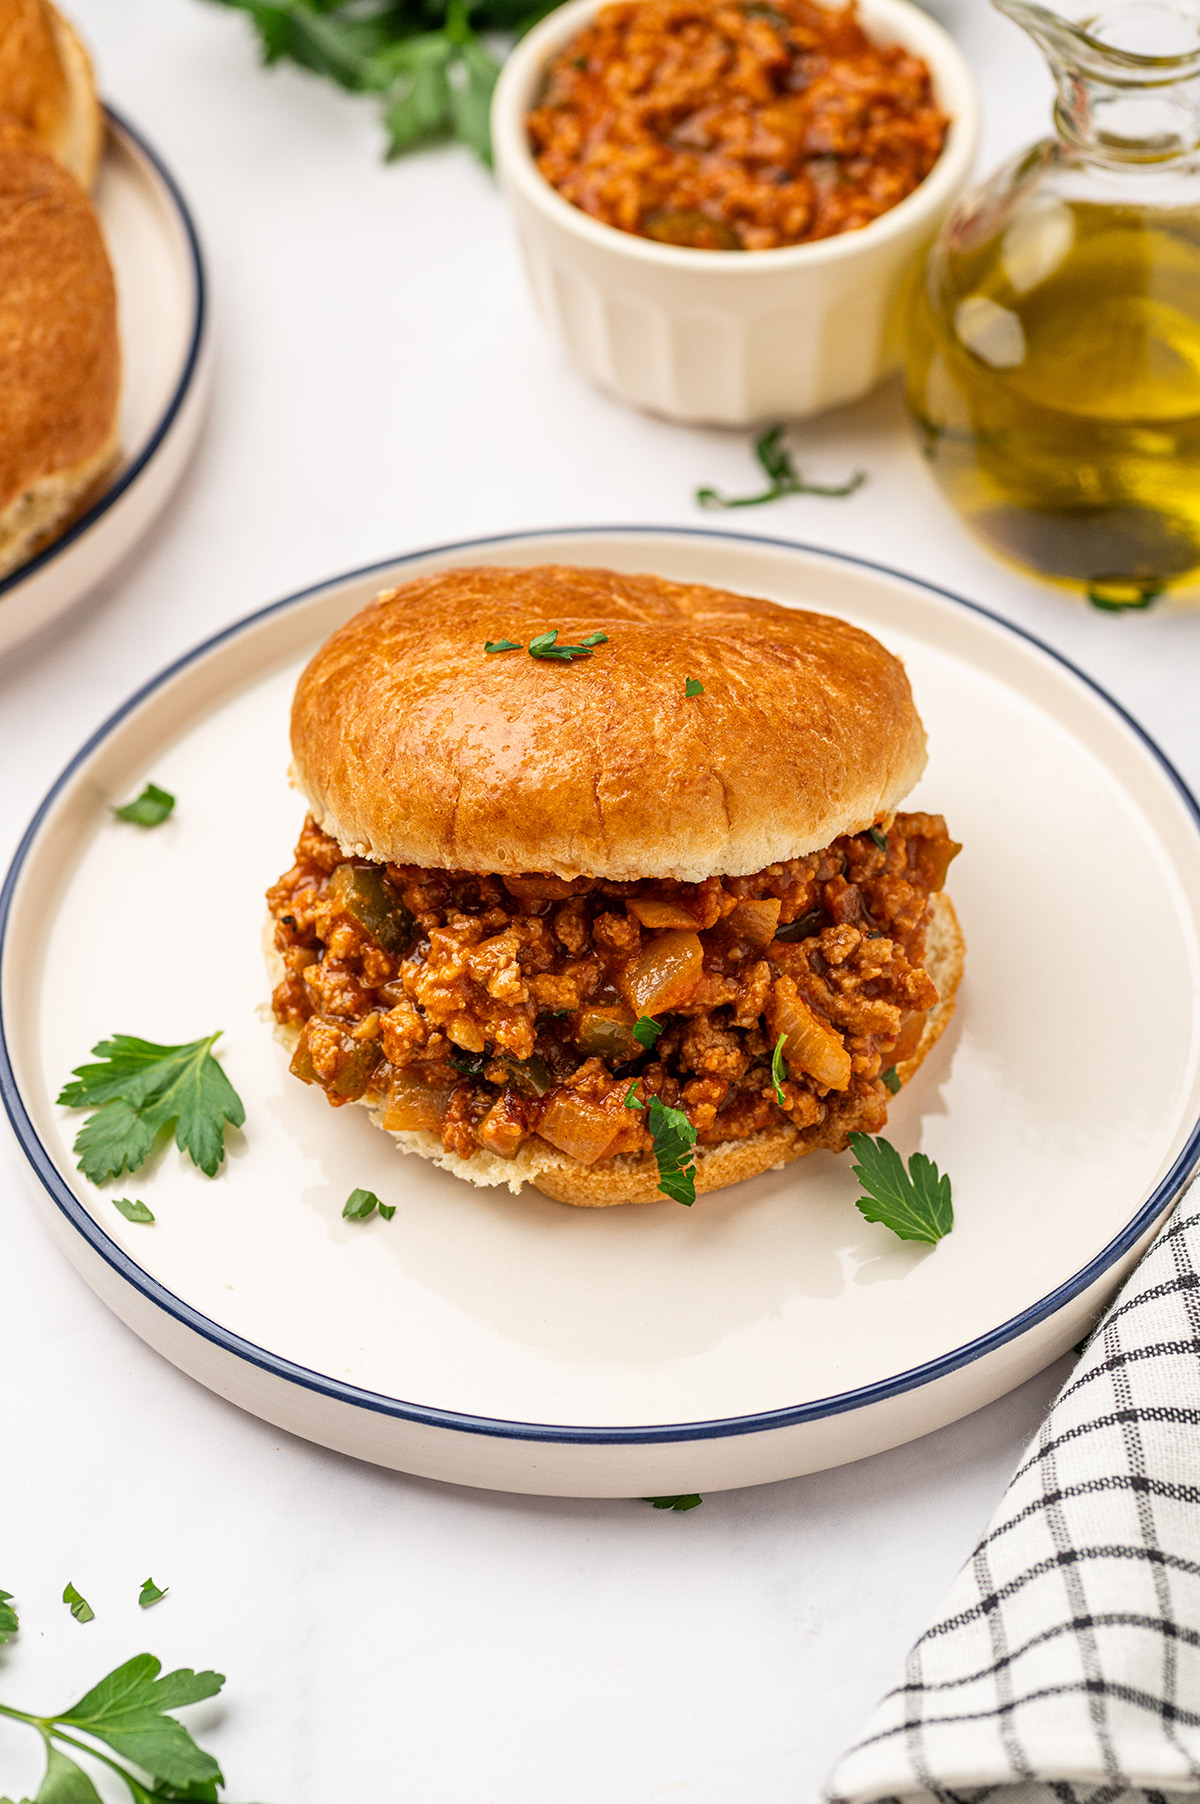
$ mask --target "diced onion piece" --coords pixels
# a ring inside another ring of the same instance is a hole
[[[773,990],[772,1031],[775,1035],[786,1034],[782,1055],[790,1073],[808,1074],[828,1089],[843,1090],[849,1086],[852,1072],[852,1058],[838,1035],[813,1012],[788,979],[778,979]]]
[[[627,909],[644,927],[654,930],[677,929],[695,929],[697,924],[695,916],[677,903],[651,898],[636,898],[627,900]]]
[[[597,1105],[569,1090],[559,1088],[542,1107],[537,1123],[537,1132],[548,1143],[584,1164],[591,1164],[603,1156],[620,1131],[621,1124]]]
[[[401,1070],[392,1072],[382,1124],[389,1131],[419,1130],[437,1133],[441,1128],[450,1092],[430,1088],[411,1072]]]
[[[782,904],[779,899],[746,899],[741,901],[726,919],[728,926],[740,937],[757,947],[766,947],[775,936]]]
[[[903,1062],[914,1056],[919,1046],[927,1017],[925,1011],[911,1011],[904,1016],[899,1034],[890,1057],[890,1063],[895,1064]]]
[[[520,1100],[512,1090],[506,1090],[491,1107],[476,1130],[477,1138],[483,1147],[500,1157],[512,1159],[518,1151],[526,1132]]]
[[[935,839],[915,838],[909,842],[909,854],[931,894],[943,889],[949,865],[962,849],[961,844],[948,839]]]
[[[603,1005],[585,1008],[582,1012],[576,1042],[581,1052],[588,1057],[597,1057],[615,1063],[623,1063],[638,1057],[645,1051],[632,1032],[635,1016],[622,1004],[609,1007]]]
[[[624,977],[626,996],[640,1016],[654,1016],[685,1004],[695,991],[703,971],[703,954],[699,934],[694,931],[667,931],[657,936],[627,967]]]

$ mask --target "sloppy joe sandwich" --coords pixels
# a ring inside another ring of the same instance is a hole
[[[22,125],[88,189],[95,179],[103,138],[103,121],[89,56],[70,23],[46,0],[0,0],[0,112]]]
[[[942,882],[957,850],[940,815],[896,812],[925,766],[925,737],[902,664],[872,637],[844,621],[692,584],[558,566],[448,570],[385,593],[331,636],[301,675],[292,711],[293,777],[310,804],[292,868],[270,890],[275,1017],[291,1049],[291,1073],[338,1105],[361,1101],[399,1145],[482,1185],[530,1183],[557,1200],[589,1206],[653,1200],[665,1180],[658,1122],[671,1121],[702,1193],[883,1127],[892,1095],[910,1077],[951,1016],[964,948]]]
[[[100,228],[90,199],[69,171],[20,124],[0,117],[0,577],[6,574],[58,535],[92,501],[116,461],[120,365],[115,284]]]

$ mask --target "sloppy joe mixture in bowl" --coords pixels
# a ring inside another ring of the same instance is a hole
[[[513,209],[538,306],[586,375],[633,404],[682,420],[738,424],[815,411],[865,394],[897,361],[895,314],[906,277],[967,181],[976,147],[978,111],[970,73],[946,32],[908,0],[619,0],[572,0],[542,21],[513,51],[497,87],[492,124],[498,172]]]

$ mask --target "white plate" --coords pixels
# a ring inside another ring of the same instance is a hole
[[[201,427],[212,366],[202,259],[194,224],[175,182],[152,149],[112,109],[107,109],[106,143],[95,199],[116,280],[123,369],[120,414],[122,460],[108,489],[64,535],[0,582],[0,652],[10,648],[54,619],[107,574],[149,526],[168,499],[185,466]]]
[[[1026,1378],[1079,1339],[1200,1158],[1200,1068],[1194,1000],[1200,968],[1200,830],[1195,805],[1154,748],[1089,682],[1019,632],[927,586],[853,559],[730,534],[615,529],[541,534],[440,549],[338,580],[269,608],[192,653],[128,703],[78,755],[38,813],[4,889],[0,1085],[59,1241],[105,1300],[152,1345],[223,1396],[296,1433],[385,1465],[475,1485],[556,1494],[648,1495],[750,1484],[856,1458],[953,1420]],[[934,1250],[901,1243],[857,1213],[849,1159],[822,1153],[695,1204],[577,1212],[532,1192],[480,1191],[395,1150],[358,1109],[335,1111],[293,1078],[263,1016],[262,890],[288,864],[303,808],[286,783],[288,702],[299,664],[333,627],[385,584],[457,562],[604,564],[717,584],[842,613],[876,632],[905,658],[931,739],[931,764],[912,803],[944,811],[965,848],[951,880],[969,946],[957,1024],[893,1107],[889,1134],[906,1154],[920,1145],[953,1176],[957,1226]],[[54,1106],[55,1091],[97,1040],[115,1031],[180,1042],[222,1028],[223,1064],[246,1102],[248,1123],[215,1183],[165,1148],[147,1170],[98,1192],[76,1173],[70,1144],[82,1117]],[[150,777],[179,796],[171,822],[149,833],[117,823],[105,810]],[[340,1207],[357,1185],[397,1205],[393,1222],[343,1223]],[[158,1225],[127,1224],[110,1194],[146,1198]]]

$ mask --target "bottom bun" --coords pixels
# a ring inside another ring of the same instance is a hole
[[[484,1188],[506,1185],[517,1194],[527,1182],[552,1199],[578,1207],[600,1207],[667,1200],[659,1190],[657,1166],[652,1154],[624,1155],[587,1165],[533,1137],[510,1160],[482,1150],[465,1159],[445,1149],[438,1135],[425,1131],[384,1129],[402,1152],[416,1153],[454,1175]],[[824,1121],[804,1130],[785,1124],[749,1137],[695,1149],[695,1177],[698,1195],[771,1171],[817,1149],[843,1150],[848,1130],[834,1108]],[[939,1002],[930,1010],[915,1054],[895,1067],[902,1085],[909,1081],[952,1020],[966,949],[954,908],[943,891],[931,897],[932,915],[927,934],[924,966],[939,992]],[[283,967],[269,940],[272,923],[267,926],[267,959],[275,981]],[[300,1036],[297,1028],[276,1027],[277,1035],[292,1049]],[[376,1125],[383,1127],[383,1110],[361,1098]]]

